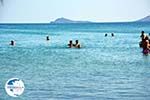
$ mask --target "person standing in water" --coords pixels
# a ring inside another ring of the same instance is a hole
[[[105,34],[105,37],[107,37],[107,34]]]
[[[141,34],[140,39],[141,37],[141,42],[139,44],[140,47],[142,48],[145,41],[146,36],[144,31],[141,31]]]
[[[146,36],[143,41],[143,53],[146,54],[150,53],[150,45],[148,36]]]
[[[141,37],[140,35],[141,39],[145,38],[145,32],[143,31],[141,31]]]
[[[70,40],[68,45],[70,49],[71,48],[73,47],[73,43],[72,40]]]
[[[74,44],[75,48],[81,48],[81,46],[78,40],[74,41],[77,43]]]

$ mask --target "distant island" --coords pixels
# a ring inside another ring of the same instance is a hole
[[[50,22],[50,23],[54,24],[52,23],[57,24],[58,24],[69,23],[67,24],[71,23],[69,24],[76,23],[93,23],[89,21],[76,21],[65,18],[61,17],[63,18],[59,18],[54,21]]]
[[[70,24],[83,23],[100,23],[98,22],[83,21],[78,21],[72,20],[65,18],[61,17],[63,18],[59,18],[54,21],[49,22],[52,24]],[[136,21],[132,21],[135,22],[150,22],[150,15],[148,16],[147,16],[143,18]]]

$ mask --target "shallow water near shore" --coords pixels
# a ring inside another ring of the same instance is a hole
[[[69,99],[70,100],[74,99],[75,100],[150,100],[150,55],[146,56],[141,53],[142,49],[138,46],[140,39],[139,37],[141,30],[150,33],[150,23],[98,23],[96,24],[0,24],[0,80],[0,100],[65,100]],[[25,85],[25,90],[23,94],[17,98],[13,98],[7,95],[4,88],[5,84],[7,80],[16,77],[22,79]],[[74,40],[78,39],[82,45],[82,49],[70,48],[72,49],[67,48],[67,44],[70,39]],[[8,46],[10,40],[16,40],[16,46]],[[45,40],[47,35],[51,36],[50,37],[50,41]],[[115,36],[111,37],[111,32],[114,32]],[[103,37],[106,32],[108,35],[107,37]]]

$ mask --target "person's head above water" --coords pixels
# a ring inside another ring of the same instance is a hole
[[[72,40],[70,40],[68,45],[70,49],[71,48],[73,47],[73,43]]]
[[[111,34],[113,38],[114,34],[114,33]]]
[[[47,41],[50,40],[48,35],[46,38]]]
[[[71,39],[69,42],[69,44],[72,44],[73,43]]]
[[[143,34],[146,32],[142,31],[140,32]]]
[[[77,45],[79,42],[77,39],[76,41],[75,41]]]
[[[11,40],[10,43],[10,45],[14,46],[15,45],[15,41],[13,40]]]

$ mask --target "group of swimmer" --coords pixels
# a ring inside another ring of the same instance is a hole
[[[77,48],[81,48],[81,45],[77,39],[75,42],[75,43],[74,45],[72,40],[70,40],[68,46],[69,48],[73,48],[73,47]]]
[[[144,49],[143,50],[142,52],[145,54],[149,54],[150,52],[150,38],[149,40],[150,32],[148,37],[147,33],[146,35],[144,31],[142,31],[141,34],[140,39],[141,37],[141,40],[139,44],[140,47]]]
[[[11,40],[9,45],[14,46],[15,46],[16,43],[15,40]],[[49,36],[46,36],[46,41],[49,41],[50,40]]]
[[[74,45],[72,40],[70,40],[68,46],[70,48],[74,48],[72,47],[77,48],[81,48],[81,43],[80,45],[79,40],[76,40]],[[11,40],[9,45],[14,46],[15,46],[16,42],[15,44],[15,40]],[[50,40],[49,36],[46,36],[46,41],[50,41]]]
[[[141,33],[140,39],[141,37],[141,42],[139,44],[140,47],[144,49],[143,50],[142,52],[145,54],[149,54],[150,52],[150,37],[149,39],[150,34],[149,32],[149,36],[146,34],[145,33],[143,30]],[[80,45],[79,40],[75,40],[75,42],[74,44],[72,40],[70,40],[68,46],[70,48],[81,48],[81,43]],[[15,46],[16,42],[15,44],[15,40],[11,40],[10,43],[11,46]],[[49,36],[46,36],[46,41],[50,41],[50,40]],[[111,36],[114,37],[114,33],[111,33]],[[105,34],[105,38],[106,37],[109,35]]]
[[[114,37],[114,33],[111,33],[111,36]],[[107,35],[109,34],[105,34],[105,37],[109,36]]]

